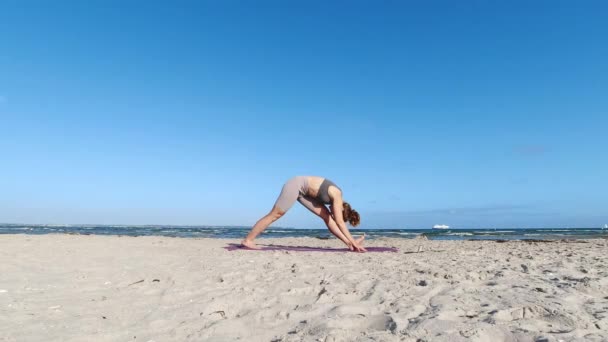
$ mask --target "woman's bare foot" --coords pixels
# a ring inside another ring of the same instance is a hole
[[[241,246],[251,249],[255,249],[257,250],[262,249],[256,245],[253,241],[245,240],[244,239],[241,243]]]
[[[365,252],[367,251],[361,244],[365,238],[365,235],[364,235],[356,239],[354,243],[348,243],[347,245],[350,251],[357,252]]]
[[[355,240],[357,244],[362,245],[362,244],[364,240],[366,235],[365,234],[364,232],[363,235],[360,237],[356,239]]]

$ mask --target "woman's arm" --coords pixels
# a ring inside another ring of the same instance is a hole
[[[334,219],[340,230],[357,251],[365,251],[365,249],[358,245],[358,244],[351,235],[349,230],[344,220],[343,213],[343,202],[341,194],[338,196],[334,196],[332,206],[332,212]]]

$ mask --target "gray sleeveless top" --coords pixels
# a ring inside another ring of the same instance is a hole
[[[330,204],[331,202],[330,195],[329,197],[328,190],[329,186],[334,186],[340,189],[337,185],[330,180],[326,179],[324,179],[324,180],[320,186],[317,196],[317,200],[325,204]]]

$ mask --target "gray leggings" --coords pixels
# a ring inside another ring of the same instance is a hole
[[[307,177],[302,176],[298,176],[292,178],[285,183],[279,196],[275,204],[275,206],[286,212],[292,207],[296,200],[302,204],[305,207],[314,213],[316,208],[324,207],[323,203],[313,198],[306,195],[308,191],[308,184]]]

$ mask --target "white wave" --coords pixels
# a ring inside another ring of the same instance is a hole
[[[474,231],[475,234],[486,235],[497,235],[500,233],[512,233],[516,231]]]

